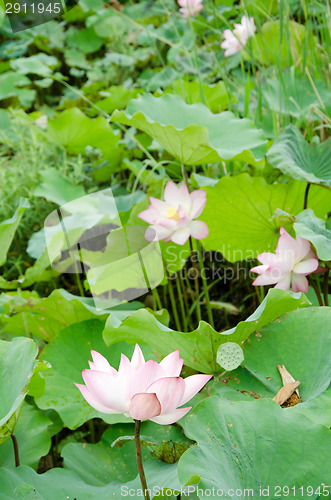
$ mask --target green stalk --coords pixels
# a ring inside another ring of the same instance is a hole
[[[187,331],[185,318],[186,320],[186,314],[183,299],[179,282],[178,277],[176,277],[176,283],[177,291],[180,307],[181,314],[183,323],[183,331],[185,332]]]
[[[307,184],[304,197],[304,208],[303,208],[304,210],[307,209],[308,205],[308,197],[311,184],[309,183],[307,183]]]
[[[142,488],[145,500],[150,500],[149,491],[148,493],[147,483],[144,471],[142,459],[142,455],[140,437],[140,431],[141,421],[139,420],[135,420],[135,431],[134,436],[136,451],[136,457],[138,470]]]
[[[211,326],[215,329],[214,324],[212,311],[210,303],[210,298],[208,289],[207,280],[205,275],[202,271],[202,264],[203,260],[202,257],[201,246],[199,242],[197,242],[197,246],[199,258],[199,262],[200,272],[201,277],[204,291],[205,298],[207,310],[208,320]]]
[[[328,269],[324,276],[323,287],[323,292],[324,302],[325,306],[329,306],[328,286],[329,281],[329,277],[330,269]]]
[[[11,434],[11,437],[14,449],[15,465],[17,467],[21,466],[20,465],[19,451],[17,439],[15,435],[16,434]]]
[[[195,291],[195,295],[197,310],[197,316],[198,324],[201,320],[201,310],[199,294],[199,268],[195,260],[192,237],[190,235],[189,241],[191,252],[191,258],[193,267],[196,271],[196,275],[194,278]]]
[[[152,293],[154,301],[154,308],[156,311],[157,307],[158,309],[162,309],[162,306],[160,298],[156,288],[154,289],[152,289]]]
[[[178,281],[180,285],[184,301],[185,309],[187,313],[189,311],[188,298],[186,290],[185,281],[185,277],[182,281],[179,277]],[[188,314],[185,314],[184,323],[184,331],[188,331],[187,330],[189,319]]]
[[[195,41],[196,40],[195,33],[193,29],[192,19],[190,14],[189,13],[188,19],[191,32],[193,39],[193,43],[194,41],[193,47],[194,61],[198,77],[200,91],[200,95],[202,103],[206,105],[206,100],[203,87],[203,84],[200,71],[198,57],[197,49]]]
[[[172,310],[173,315],[177,330],[182,331],[181,325],[179,319],[176,303],[173,291],[172,284],[171,285],[169,274],[165,264],[166,273],[167,277],[167,284]]]
[[[323,306],[323,302],[321,294],[318,286],[316,282],[310,277],[308,277],[309,284],[311,285],[315,292],[318,302],[320,306]]]

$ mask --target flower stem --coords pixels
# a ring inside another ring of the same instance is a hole
[[[201,76],[201,72],[200,72],[198,55],[196,43],[196,38],[193,26],[191,14],[190,16],[189,14],[188,19],[189,25],[193,40],[194,44],[193,45],[193,50],[195,69],[196,69],[198,78],[200,93],[201,102],[206,105],[206,99],[204,93],[203,84]]]
[[[16,467],[20,466],[19,450],[18,445],[17,439],[15,435],[13,434],[11,434],[11,438],[13,443],[14,451],[15,461],[15,465]]]
[[[182,295],[182,291],[180,285],[178,277],[176,277],[176,281],[177,293],[178,296],[181,313],[183,324],[183,331],[185,332],[187,331],[185,319],[186,319],[186,315],[185,310],[184,303]]]
[[[207,310],[208,319],[211,326],[215,329],[214,324],[212,310],[210,304],[210,300],[207,282],[207,280],[204,271],[203,273],[202,264],[203,260],[202,255],[201,246],[199,242],[197,242],[197,246],[199,258],[199,262],[200,272],[201,277],[204,291],[205,298]]]
[[[187,173],[185,167],[185,166],[182,162],[181,165],[181,170],[183,178],[183,180],[189,190],[188,182],[188,178]]]
[[[304,210],[307,209],[308,203],[308,197],[311,184],[309,183],[307,183],[307,184],[304,197]]]
[[[173,291],[172,285],[168,271],[165,262],[165,267],[167,279],[167,283],[170,300],[172,309],[172,311],[176,327],[178,331],[182,331],[181,325],[179,319],[176,303]]]
[[[328,286],[329,281],[329,277],[330,269],[328,269],[324,276],[323,287],[323,292],[324,302],[325,306],[329,306]]]
[[[134,435],[136,451],[137,466],[144,495],[145,500],[150,500],[149,492],[148,491],[146,479],[145,475],[142,461],[142,457],[140,437],[140,431],[141,421],[139,420],[135,420],[135,431]]]
[[[201,320],[201,311],[199,293],[199,268],[195,259],[193,247],[193,243],[192,238],[190,235],[189,241],[191,253],[191,257],[193,268],[195,269],[196,273],[195,277],[194,278],[195,290],[195,294],[197,309],[197,314],[198,324]]]
[[[316,282],[310,277],[308,277],[309,284],[311,285],[315,292],[318,302],[320,306],[323,306],[323,302],[322,297]]]
[[[91,441],[92,443],[96,443],[96,440],[95,431],[93,419],[92,419],[88,421],[89,432]]]
[[[154,309],[156,310],[158,307],[160,311],[162,308],[162,304],[158,293],[156,288],[154,288],[153,290],[152,288],[152,292],[154,303]]]

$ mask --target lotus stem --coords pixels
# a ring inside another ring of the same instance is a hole
[[[11,434],[11,438],[13,443],[14,451],[15,461],[15,465],[16,467],[20,466],[19,450],[18,445],[17,439],[15,435],[16,434]]]
[[[203,257],[200,243],[198,242],[197,244],[199,259],[200,274],[201,276],[204,292],[207,310],[208,319],[211,326],[215,329],[214,324],[212,310],[210,303],[210,298],[208,289],[207,280],[202,267]]]
[[[134,435],[135,441],[136,453],[137,465],[145,500],[150,500],[149,492],[148,491],[146,479],[143,466],[142,457],[140,437],[140,431],[141,421],[139,420],[135,420],[135,431]]]
[[[176,327],[178,331],[182,331],[182,328],[179,319],[179,315],[178,315],[176,303],[173,290],[172,285],[170,278],[169,273],[167,269],[166,263],[164,263],[166,272],[167,280],[167,285],[171,304],[172,310],[173,315]]]
[[[308,197],[311,184],[309,183],[307,183],[306,190],[305,189],[304,204],[304,208],[303,208],[304,210],[307,209],[308,205]]]
[[[329,277],[330,269],[328,269],[324,276],[323,287],[324,306],[329,306],[328,286],[329,282]]]
[[[189,241],[191,253],[191,258],[193,267],[196,272],[196,275],[194,276],[195,292],[195,296],[197,308],[197,314],[198,324],[201,320],[201,310],[199,292],[199,267],[196,261],[195,260],[192,237],[190,235]]]
[[[324,305],[323,302],[321,294],[317,285],[315,281],[310,277],[309,276],[308,280],[310,284],[313,288],[315,292],[319,305],[322,306]]]

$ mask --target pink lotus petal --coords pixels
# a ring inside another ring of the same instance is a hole
[[[166,229],[173,232],[173,231],[177,229],[178,223],[179,222],[172,219],[167,218],[163,218],[159,223],[158,226]]]
[[[286,291],[290,289],[291,281],[291,274],[289,273],[285,276],[276,284],[275,288],[286,290]]]
[[[298,237],[297,236],[296,240],[298,247],[299,254],[297,258],[301,260],[307,257],[308,255],[311,251],[311,246],[309,241],[305,239]]]
[[[179,420],[190,411],[192,407],[187,407],[183,408],[177,409],[170,413],[151,418],[149,419],[152,421],[161,425],[169,425],[174,423],[178,421]]]
[[[175,243],[180,245],[184,245],[185,243],[189,238],[190,234],[190,229],[186,226],[174,232],[171,236],[171,240]]]
[[[163,369],[167,377],[175,377],[179,376],[182,369],[183,363],[183,359],[179,358],[179,350],[178,350],[171,353],[164,358],[160,363],[160,365]]]
[[[134,352],[131,359],[131,365],[133,369],[137,369],[141,367],[145,362],[144,356],[140,347],[137,343],[135,346]]]
[[[252,268],[251,269],[250,271],[255,273],[262,274],[266,272],[269,268],[269,265],[265,264],[266,265],[259,265]]]
[[[285,256],[285,254],[283,258],[278,258],[274,263],[269,265],[267,270],[266,273],[267,274],[273,277],[278,277],[279,279],[283,276],[289,273],[293,268],[293,260],[289,257],[291,256]]]
[[[157,362],[153,360],[149,360],[136,371],[131,379],[129,384],[128,395],[130,399],[134,396],[134,394],[146,392],[147,388],[156,380],[164,377],[165,373],[163,369]]]
[[[193,191],[190,195],[191,205],[190,213],[193,220],[194,219],[200,216],[205,206],[207,200],[206,197],[206,191],[204,190],[195,190],[197,191]]]
[[[116,414],[118,413],[115,409],[109,408],[100,402],[99,400],[85,385],[79,384],[74,383],[74,384],[80,391],[82,395],[89,405],[91,406],[98,411],[102,413],[109,414]]]
[[[183,403],[181,403],[185,390],[185,381],[180,377],[165,377],[155,381],[148,387],[147,392],[156,394],[159,401],[160,401],[162,414],[166,414],[174,410]]]
[[[212,375],[206,375],[200,374],[198,375],[194,375],[190,376],[185,379],[184,378],[185,386],[185,391],[182,399],[179,405],[180,406],[184,405],[185,404],[193,398],[201,389],[212,377]]]
[[[172,232],[171,229],[157,225],[152,225],[147,228],[144,236],[147,241],[160,241],[170,237]]]
[[[186,225],[190,222],[191,218],[191,217],[185,208],[181,205],[179,205],[178,210],[178,215],[180,220],[178,222],[178,226],[183,225],[181,226]]]
[[[292,288],[293,292],[299,292],[308,293],[309,288],[309,284],[307,278],[304,276],[293,273],[292,276]]]
[[[262,286],[275,284],[279,282],[281,278],[280,276],[278,277],[274,277],[267,275],[261,274],[261,275],[257,277],[253,283],[254,286]]]
[[[129,389],[129,385],[131,380],[135,373],[135,371],[132,366],[131,363],[127,357],[123,354],[121,354],[121,359],[118,371],[118,377],[120,390],[121,390],[123,394],[122,395],[123,398],[128,398]]]
[[[221,44],[221,48],[225,49],[225,54],[224,52],[225,57],[227,57],[233,55],[238,52],[242,49],[242,45],[236,37],[231,30],[227,29],[223,32],[225,39]]]
[[[164,190],[164,198],[167,203],[172,206],[176,208],[178,208],[179,200],[179,191],[176,185],[173,181],[168,181],[168,182]]]
[[[150,393],[140,393],[134,395],[131,401],[129,412],[131,417],[136,420],[142,420],[151,419],[161,414],[161,406],[156,394]]]
[[[268,266],[273,264],[279,260],[279,257],[273,253],[267,252],[263,252],[257,256],[257,260],[263,264],[264,265]]]
[[[91,350],[92,360],[93,358],[93,363],[90,363],[90,365],[93,365],[93,369],[106,372],[116,376],[117,375],[117,371],[112,367],[110,365],[106,358],[105,358],[99,353],[97,351]]]
[[[150,224],[152,224],[156,222],[160,215],[158,211],[154,208],[151,205],[150,208],[147,209],[139,213],[138,216],[141,219]]]
[[[167,203],[163,201],[153,197],[150,197],[150,201],[152,208],[156,210],[159,214],[161,216],[165,216],[167,211],[170,207],[171,206]]]
[[[190,196],[187,185],[184,183],[179,187],[178,192],[179,196],[178,197],[179,205],[181,205],[187,210],[185,211],[189,211],[191,207],[191,201]]]
[[[299,257],[300,249],[298,244],[294,238],[282,227],[280,230],[281,237],[279,239],[278,244],[276,248],[276,254],[280,255],[280,256],[284,255],[288,259],[295,259]]]
[[[126,398],[121,389],[118,378],[109,373],[87,369],[82,372],[83,379],[86,385],[97,401],[98,401],[105,407],[112,410],[116,413],[123,413],[126,409]]]
[[[318,267],[318,260],[316,259],[309,259],[300,262],[296,264],[293,268],[293,272],[300,275],[306,275],[311,273],[315,271]]]
[[[195,220],[197,221],[192,221],[190,225],[190,232],[192,237],[199,240],[208,237],[209,231],[208,227],[205,222]]]

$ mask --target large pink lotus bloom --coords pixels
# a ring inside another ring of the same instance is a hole
[[[280,230],[280,236],[275,253],[263,252],[257,258],[263,264],[250,270],[261,275],[253,282],[253,285],[267,285],[276,284],[275,288],[279,288],[285,290],[289,290],[292,282],[292,290],[295,292],[302,292],[307,293],[309,286],[306,276],[315,271],[318,267],[318,258],[311,248],[310,242],[308,240],[298,237],[294,239],[290,236],[283,226]]]
[[[109,414],[123,414],[136,420],[149,420],[161,424],[166,425],[176,422],[189,411],[191,407],[177,408],[188,402],[210,379],[213,375],[197,375],[189,376],[185,380],[179,376],[183,365],[183,359],[179,358],[179,351],[175,351],[164,358],[159,364],[153,360],[145,361],[141,348],[136,344],[131,361],[122,353],[118,372],[114,369],[102,355],[95,351],[91,351],[93,362],[89,361],[90,369],[83,370],[82,375],[86,385],[76,384],[86,401],[99,412]]]
[[[203,0],[177,0],[178,3],[181,8],[179,10],[185,20],[187,18],[190,16],[194,16],[200,12],[203,8]]]
[[[230,29],[226,29],[223,34],[224,36],[224,40],[221,44],[221,48],[225,49],[225,57],[230,56],[240,51],[247,43],[248,38],[254,35],[256,28],[253,17],[249,18],[246,15],[242,16],[241,23],[234,23],[235,28],[232,32]]]
[[[145,231],[145,237],[148,241],[163,240],[166,242],[172,241],[182,246],[187,241],[190,236],[196,239],[202,239],[208,237],[208,227],[204,222],[195,220],[202,212],[206,203],[206,190],[197,190],[190,193],[185,183],[179,187],[169,180],[164,191],[164,201],[151,197],[148,209],[138,214],[138,217],[152,225]]]

